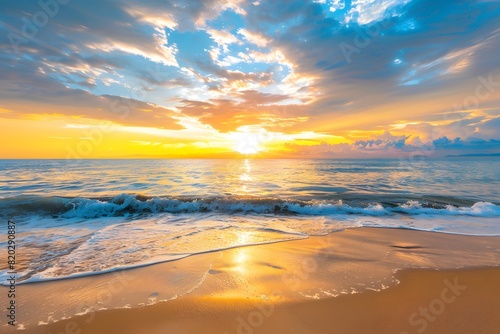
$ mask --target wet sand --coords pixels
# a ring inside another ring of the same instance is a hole
[[[416,270],[403,272],[400,276],[401,284],[380,292],[370,292],[312,301],[280,303],[275,303],[237,298],[224,299],[192,296],[135,310],[119,310],[103,311],[93,315],[87,315],[28,332],[33,333],[224,333],[394,333],[421,333],[458,334],[488,333],[496,334],[500,328],[500,283],[500,269],[487,269],[444,271]]]
[[[25,328],[24,333],[382,333],[498,333],[500,323],[500,237],[476,237],[396,229],[359,228],[308,239],[263,245],[243,247],[192,256],[181,260],[113,273],[44,283],[19,285],[18,321]],[[13,329],[2,326],[2,332],[9,332]]]

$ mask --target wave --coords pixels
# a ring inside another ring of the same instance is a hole
[[[313,200],[307,201],[270,198],[246,198],[226,197],[192,198],[152,197],[139,195],[121,194],[113,197],[89,198],[71,198],[52,196],[48,197],[38,196],[28,196],[0,199],[0,211],[9,215],[32,214],[42,214],[63,218],[79,218],[122,217],[144,215],[159,213],[205,213],[209,212],[230,214],[239,213],[288,215],[357,215],[380,216],[400,214],[409,215],[459,215],[485,217],[495,217],[500,216],[500,207],[490,202],[477,202],[469,206],[459,206],[455,205],[413,200],[399,202],[358,202],[354,201],[346,202],[342,200],[328,201]]]
[[[388,201],[386,197],[380,202],[361,200],[342,201],[296,200],[269,198],[244,198],[228,197],[194,198],[150,197],[140,195],[123,194],[111,197],[92,198],[78,197],[25,196],[0,200],[0,213],[19,223],[17,232],[22,235],[23,253],[26,259],[17,269],[19,282],[31,282],[82,276],[174,260],[196,254],[235,247],[305,238],[315,235],[324,235],[345,229],[365,227],[395,228],[468,235],[500,235],[500,207],[490,202],[478,202],[460,206],[442,203],[443,197],[434,202],[412,200]],[[0,281],[7,276],[7,269],[0,265]]]

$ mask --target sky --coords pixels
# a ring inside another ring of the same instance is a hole
[[[500,1],[414,0],[306,0],[236,1],[218,0],[161,1],[61,0],[19,1],[5,0],[0,2],[0,158],[235,158],[239,157],[286,158],[394,158],[499,153],[500,147]]]

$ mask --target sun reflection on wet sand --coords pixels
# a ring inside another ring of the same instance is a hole
[[[235,253],[234,258],[235,266],[235,270],[241,273],[245,273],[247,269],[247,267],[248,255],[245,249],[246,248],[241,248],[236,252]]]
[[[235,270],[242,274],[246,273],[248,265],[248,261],[249,259],[246,247],[242,247],[237,249],[234,253],[233,261],[234,261]],[[250,233],[246,232],[238,234],[237,239],[238,244],[248,244],[252,240]]]

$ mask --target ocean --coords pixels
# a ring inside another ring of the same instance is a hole
[[[199,253],[247,245],[305,238],[364,226],[409,229],[470,235],[500,235],[500,157],[451,157],[438,159],[350,160],[270,160],[261,159],[197,160],[0,160],[0,209],[2,220],[0,224],[6,235],[8,219],[16,223],[16,233],[18,282],[25,283],[96,274],[178,259]],[[4,282],[8,272],[5,261],[0,264],[0,280]],[[1,238],[0,248],[7,249],[7,238]]]

